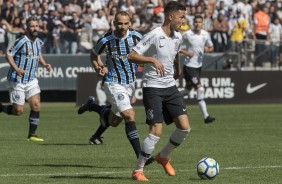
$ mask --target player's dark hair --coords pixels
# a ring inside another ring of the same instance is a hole
[[[35,16],[31,16],[26,20],[26,24],[28,28],[29,26],[29,22],[34,21],[38,21],[38,20]]]
[[[203,17],[201,15],[197,14],[194,16],[194,23],[196,19],[202,19],[203,22]]]
[[[167,15],[171,12],[175,12],[181,10],[186,11],[186,7],[180,3],[176,1],[169,1],[171,2],[167,3],[164,9],[164,14]]]
[[[118,11],[115,15],[115,20],[119,15],[124,16],[128,16],[130,19],[130,16],[128,12],[124,11]]]

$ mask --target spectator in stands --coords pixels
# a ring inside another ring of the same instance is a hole
[[[269,31],[270,19],[268,13],[269,11],[266,5],[260,5],[259,7],[259,11],[257,11],[254,15],[254,21],[253,34],[253,38],[256,42],[255,53],[256,58],[255,62],[255,66],[262,66],[262,63],[266,61],[267,59],[267,55],[266,51],[265,41],[270,40]]]
[[[11,48],[12,44],[14,43],[16,39],[22,36],[25,32],[25,29],[24,31],[22,23],[19,17],[15,17],[11,25],[11,29],[12,29],[8,34],[8,39],[7,50]]]
[[[101,9],[100,8],[97,12],[97,15],[93,17],[91,24],[91,25],[93,32],[93,39],[94,45],[98,40],[98,39],[104,35],[110,28],[110,26],[105,15],[105,12]]]
[[[228,17],[228,11],[229,11],[226,6],[224,1],[222,0],[219,2],[219,3],[218,7],[215,11],[213,15],[214,18],[217,18],[219,14],[220,13],[224,15],[226,17]]]
[[[20,11],[19,15],[20,19],[24,20],[24,23],[26,19],[31,16],[31,10],[29,8],[28,2],[25,2],[23,5],[23,9],[24,10]]]
[[[65,45],[66,51],[67,53],[76,54],[78,50],[79,39],[79,35],[80,35],[83,30],[84,32],[84,24],[80,19],[77,12],[72,12],[72,19],[68,20],[66,23],[65,41]]]
[[[279,56],[279,50],[281,43],[280,43],[282,39],[282,27],[280,19],[276,16],[274,18],[273,16],[270,26],[270,31],[269,29],[272,44],[271,55],[271,63],[272,67],[276,67],[278,63],[277,64],[277,60]]]
[[[70,0],[70,4],[68,5],[70,10],[70,12],[76,12],[78,16],[80,16],[82,12],[82,10],[80,6],[80,4],[79,6],[77,0]]]
[[[7,32],[10,31],[11,31],[11,27],[8,22],[4,19],[0,18],[0,55],[4,54],[6,51],[8,41],[7,38]]]
[[[239,66],[242,66],[244,62],[243,54],[244,50],[243,42],[244,40],[244,36],[248,34],[247,29],[247,22],[243,16],[241,10],[237,8],[236,15],[229,21],[230,35],[231,51],[238,52],[239,52],[240,56],[241,65]]]
[[[125,0],[125,3],[121,5],[120,10],[123,11],[128,12],[131,17],[136,11],[135,8],[132,4],[132,0]]]
[[[229,31],[228,22],[226,18],[225,18],[223,14],[219,13],[218,18],[214,20],[213,24],[214,30],[212,34],[212,38],[214,45],[214,51],[217,52],[224,52],[228,50],[228,41],[229,43],[228,36],[228,29]]]
[[[112,30],[116,29],[115,28],[114,23],[113,23],[115,15],[117,12],[117,6],[112,6],[110,10],[108,16],[107,14],[107,19],[111,29]]]
[[[195,6],[186,7],[190,10],[186,11],[189,13],[186,14],[186,18],[188,21],[190,29],[191,28],[193,28],[193,25],[194,17],[196,13],[196,7]]]
[[[213,24],[212,13],[209,9],[205,9],[204,12],[203,28],[204,30],[208,32],[211,37],[211,33],[213,32]]]

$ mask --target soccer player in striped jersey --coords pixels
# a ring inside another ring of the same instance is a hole
[[[38,67],[39,62],[49,71],[51,70],[51,65],[46,63],[42,55],[42,47],[43,43],[41,39],[37,38],[39,29],[39,24],[37,18],[32,16],[28,18],[26,24],[27,26],[26,31],[26,35],[16,40],[13,46],[9,50],[6,55],[6,59],[10,65],[10,69],[7,76],[7,84],[10,96],[10,101],[13,105],[2,105],[0,102],[0,112],[3,112],[9,115],[14,115],[18,116],[23,113],[25,101],[26,99],[30,106],[29,125],[28,141],[44,141],[43,139],[38,137],[35,133],[39,123],[40,105],[40,88],[38,84],[38,80],[36,78],[35,73]]]
[[[101,38],[98,40],[91,53],[91,62],[98,76],[103,77],[103,85],[108,101],[111,105],[111,108],[107,106],[99,106],[92,97],[78,109],[78,114],[82,114],[86,111],[95,111],[101,116],[100,120],[101,124],[95,134],[90,138],[89,143],[92,144],[102,144],[101,136],[103,133],[110,125],[114,127],[118,126],[124,119],[125,123],[125,132],[134,150],[137,158],[140,152],[140,145],[139,138],[135,123],[135,113],[131,105],[131,102],[134,96],[137,65],[133,63],[129,63],[127,56],[135,45],[136,45],[143,36],[139,33],[130,29],[131,21],[128,12],[121,11],[115,14],[114,24],[116,29],[107,33]],[[105,51],[107,60],[103,65],[100,55]]]

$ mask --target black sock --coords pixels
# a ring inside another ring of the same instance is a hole
[[[107,127],[109,126],[109,115],[111,111],[111,109],[109,108],[106,107],[108,106],[103,106],[105,107],[101,109],[100,115],[104,120],[105,125],[102,126]]]
[[[97,138],[101,137],[102,134],[107,130],[109,126],[105,127],[101,125],[100,125],[96,131],[92,136],[92,137],[96,137]]]
[[[40,112],[39,111],[35,111],[31,110],[30,112],[29,121],[30,125],[29,123],[30,127],[29,125],[29,134],[28,134],[29,136],[35,134],[35,132],[38,126],[39,122],[39,116]]]
[[[133,148],[137,158],[138,158],[139,154],[141,150],[141,148],[139,139],[137,130],[135,124],[135,122],[127,122],[129,123],[125,123],[125,129],[127,137],[131,144]]]
[[[3,104],[2,108],[2,112],[3,112],[9,115],[12,115],[13,105],[6,105],[4,106]]]
[[[111,109],[111,108],[110,104],[109,106],[103,105],[99,105],[95,103],[92,103],[89,108],[90,111],[94,111],[98,113],[100,115],[101,115],[101,111],[105,108]]]

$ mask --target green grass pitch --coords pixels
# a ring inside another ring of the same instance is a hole
[[[26,104],[24,115],[20,117],[10,116],[0,113],[0,184],[44,184],[48,183],[57,184],[101,184],[116,183],[124,184],[137,182],[131,180],[131,174],[136,162],[135,155],[126,137],[123,122],[118,128],[109,128],[103,137],[104,145],[98,146],[88,145],[88,140],[99,125],[99,118],[96,113],[88,112],[82,115],[77,115],[77,108],[74,103],[42,103],[40,124],[37,134],[44,138],[45,142],[40,143],[27,141],[29,107]],[[265,105],[208,105],[209,113],[216,117],[216,123],[205,125],[199,108],[196,104],[188,106],[189,117],[192,131],[182,145],[171,154],[171,162],[176,171],[176,177],[170,177],[164,173],[163,169],[160,165],[155,163],[145,168],[145,174],[151,183],[161,184],[165,183],[174,184],[197,184],[201,183],[228,184],[236,183],[241,184],[270,184],[282,183],[280,178],[282,171],[282,106],[273,104]],[[197,176],[196,169],[197,162],[204,157],[211,157],[218,161],[220,169],[219,175],[214,180],[206,181],[202,180]],[[144,123],[145,119],[143,106],[135,106],[137,126],[141,143],[148,133],[148,126]],[[154,151],[154,155],[165,145],[175,125],[164,126],[163,134]]]

